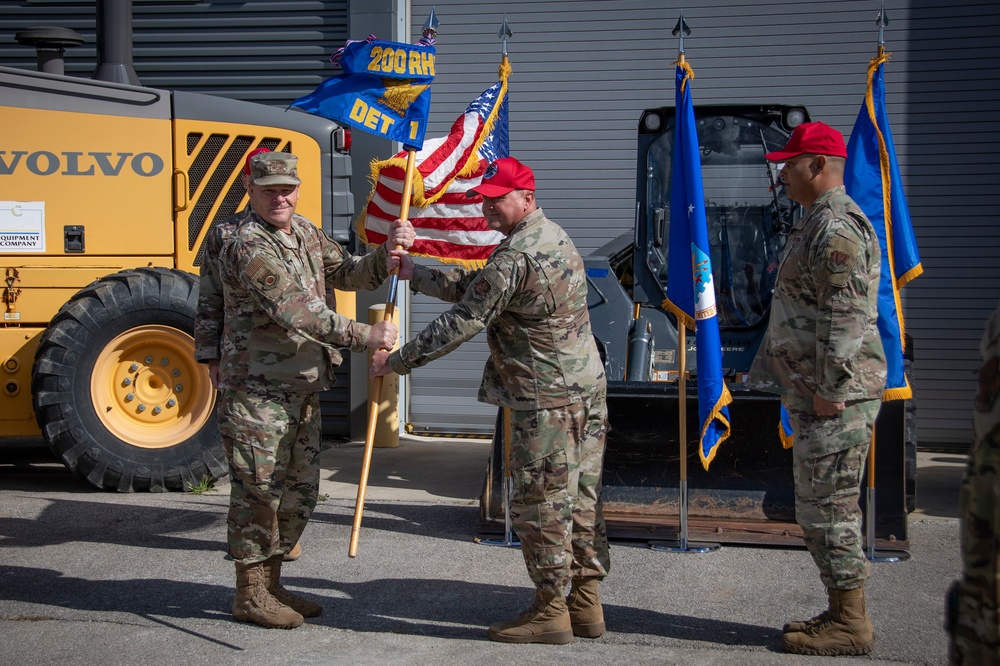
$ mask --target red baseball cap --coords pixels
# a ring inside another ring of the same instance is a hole
[[[845,143],[841,133],[822,122],[807,122],[796,127],[782,150],[765,154],[765,159],[772,162],[781,162],[801,154],[813,154],[847,158],[847,152]]]
[[[536,190],[533,171],[513,157],[504,157],[496,160],[489,165],[483,177],[481,184],[467,191],[465,196],[470,197],[477,194],[487,197],[500,197],[516,189]]]
[[[249,176],[251,173],[250,162],[252,157],[262,153],[271,152],[271,149],[264,147],[258,147],[250,152],[246,157],[245,164],[243,170],[243,174]]]

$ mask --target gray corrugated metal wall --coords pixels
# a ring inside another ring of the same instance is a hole
[[[450,0],[411,0],[411,35],[416,35],[433,5],[441,22],[429,137],[440,135],[475,96],[494,81],[501,48],[496,33],[505,15],[515,33],[508,46],[513,70],[510,87],[511,152],[536,169],[540,203],[548,215],[566,228],[584,254],[633,227],[636,126],[642,108],[672,104],[677,39],[670,35],[682,9],[693,32],[685,41],[686,56],[696,73],[693,93],[696,104],[764,100],[806,104],[814,118],[827,122],[849,136],[863,98],[867,66],[876,49],[878,0],[831,0],[819,3],[778,0],[762,4],[730,1],[680,2],[556,0],[497,3]],[[1000,231],[986,199],[1000,183],[1000,130],[986,121],[1000,100],[1000,50],[995,37],[1000,27],[1000,3],[989,1],[952,3],[912,0],[887,3],[886,47],[893,55],[885,70],[890,120],[925,273],[903,291],[907,330],[915,339],[914,387],[918,406],[918,437],[921,444],[969,442],[978,341],[985,321],[1000,297]],[[412,375],[409,420],[435,427],[457,418],[462,425],[491,429],[493,411],[474,402],[486,346],[481,344],[463,357],[446,357]],[[418,331],[437,311],[418,301],[411,312],[411,328]]]
[[[330,2],[283,0],[214,0],[210,3],[191,0],[132,0],[135,70],[143,85],[210,94],[283,107],[297,97],[312,91],[325,78],[337,72],[328,61],[330,55],[346,41],[348,29],[348,0]],[[95,0],[48,2],[41,0],[0,2],[0,65],[35,69],[34,49],[16,43],[15,32],[29,27],[54,25],[75,30],[85,38],[84,45],[66,50],[66,74],[91,77],[96,64]]]
[[[669,35],[685,2],[554,0],[499,3],[450,0],[411,0],[412,35],[416,35],[433,5],[442,21],[430,136],[439,136],[474,97],[494,81],[501,45],[495,36],[505,14],[515,34],[508,47],[514,72],[511,82],[511,150],[536,169],[545,212],[568,229],[584,254],[633,226],[635,127],[642,108],[673,103],[672,68],[678,41]],[[926,274],[903,290],[907,327],[915,339],[915,385],[920,443],[969,441],[977,342],[986,318],[1000,297],[1000,233],[985,199],[998,185],[1000,130],[982,121],[999,105],[1000,50],[994,37],[1000,27],[1000,4],[991,0],[957,3],[911,0],[888,3],[887,49],[894,54],[886,69],[890,119]],[[695,73],[695,104],[768,99],[807,104],[812,114],[849,135],[863,95],[867,62],[876,50],[878,0],[746,3],[708,0],[683,9],[693,31],[684,44]],[[144,84],[206,92],[277,105],[308,91],[333,72],[326,59],[347,38],[347,0],[339,2],[134,1],[136,70]],[[474,401],[486,347],[481,340],[413,374],[409,421],[434,429],[492,429],[493,410]],[[34,68],[34,52],[13,42],[16,30],[39,25],[58,25],[78,30],[88,42],[67,52],[67,73],[89,77],[95,64],[92,0],[0,2],[0,64]],[[417,331],[441,309],[417,300],[411,309],[411,327]],[[393,12],[396,0],[368,0]]]

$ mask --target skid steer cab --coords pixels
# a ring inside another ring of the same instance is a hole
[[[670,229],[671,175],[675,121],[674,107],[644,110],[639,120],[635,228],[586,257],[591,325],[607,372],[609,429],[603,475],[603,496],[610,535],[625,538],[677,538],[680,507],[680,460],[683,447],[687,470],[689,532],[692,538],[726,542],[801,545],[801,532],[795,523],[791,452],[779,439],[780,402],[777,397],[748,388],[747,373],[766,330],[776,275],[789,230],[803,211],[786,196],[777,176],[778,166],[767,163],[764,154],[782,148],[794,127],[810,119],[803,106],[757,104],[697,107],[695,111],[725,379],[734,400],[730,406],[731,436],[719,447],[709,470],[703,470],[698,451],[701,426],[698,422],[696,340],[693,334],[686,336],[687,443],[679,445],[678,338],[676,317],[664,310]],[[906,546],[906,514],[913,502],[915,443],[907,443],[907,422],[913,419],[912,406],[898,401],[884,403],[877,423],[877,476],[876,539],[898,548]],[[484,493],[483,517],[486,524],[502,516],[501,478],[495,471]],[[492,466],[502,468],[502,439],[497,435]]]

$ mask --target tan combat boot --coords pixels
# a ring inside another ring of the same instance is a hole
[[[267,590],[263,563],[248,564],[236,563],[237,588],[232,610],[233,618],[239,621],[250,622],[268,628],[277,628],[290,629],[300,626],[304,620],[302,615],[277,601]]]
[[[531,643],[564,644],[571,642],[573,638],[573,633],[566,600],[562,595],[536,590],[535,599],[531,606],[516,619],[494,624],[489,627],[488,635],[491,640],[509,643]]]
[[[571,590],[567,600],[567,605],[570,616],[572,631],[575,636],[594,638],[601,636],[606,630],[603,613],[598,591],[598,578],[589,578],[574,578]]]
[[[874,632],[866,609],[864,587],[852,590],[830,590],[831,598],[831,606],[826,619],[800,632],[785,633],[782,638],[782,645],[786,651],[798,654],[826,656],[853,655],[864,655],[870,653],[874,644]]]
[[[298,541],[289,552],[284,555],[283,560],[286,561],[294,561],[298,560],[301,556],[302,552],[302,547]]]
[[[280,584],[282,562],[283,556],[277,555],[266,560],[263,564],[266,589],[278,602],[287,606],[305,618],[315,617],[321,614],[323,609],[320,604],[292,594]]]
[[[797,621],[795,620],[786,623],[783,628],[783,633],[802,632],[806,631],[810,627],[815,626],[827,620],[831,613],[835,613],[839,612],[838,602],[839,598],[833,594],[833,590],[828,587],[828,609],[823,611],[818,615],[808,620]]]

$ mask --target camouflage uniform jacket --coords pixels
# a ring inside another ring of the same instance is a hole
[[[792,395],[811,400],[814,393],[833,403],[881,397],[886,378],[886,361],[876,323],[878,290],[881,258],[878,240],[871,223],[840,185],[821,195],[791,230],[779,269],[767,332],[750,370],[750,386],[769,392]]]
[[[225,304],[225,321],[220,368],[220,388],[261,393],[275,391],[306,393],[325,390],[332,385],[334,367],[340,364],[342,356],[336,347],[346,347],[354,351],[365,351],[370,327],[335,312],[327,303],[327,283],[341,290],[375,289],[387,278],[387,252],[383,245],[365,256],[353,256],[302,216],[294,215],[290,233],[285,233],[253,214],[235,230],[223,248],[220,258]]]
[[[223,286],[219,270],[219,256],[223,245],[238,224],[248,217],[251,209],[249,203],[244,209],[213,225],[205,240],[205,249],[200,270],[199,292],[194,331],[196,360],[202,363],[221,358],[221,343],[224,320]]]
[[[983,368],[980,372],[980,393],[977,397],[973,422],[975,446],[984,446],[992,449],[988,454],[992,459],[993,470],[1000,468],[1000,452],[995,447],[1000,438],[1000,404],[996,383],[995,366],[991,366],[994,358],[1000,356],[1000,305],[991,316],[986,325],[980,347]]]
[[[418,266],[410,288],[456,305],[432,322],[411,341],[389,356],[389,363],[397,373],[404,374],[450,352],[485,328],[491,355],[485,367],[478,400],[487,403],[519,410],[561,407],[581,400],[606,386],[604,371],[592,334],[586,300],[587,290],[583,261],[568,235],[539,209],[526,216],[497,247],[481,270],[455,269],[445,272]]]

